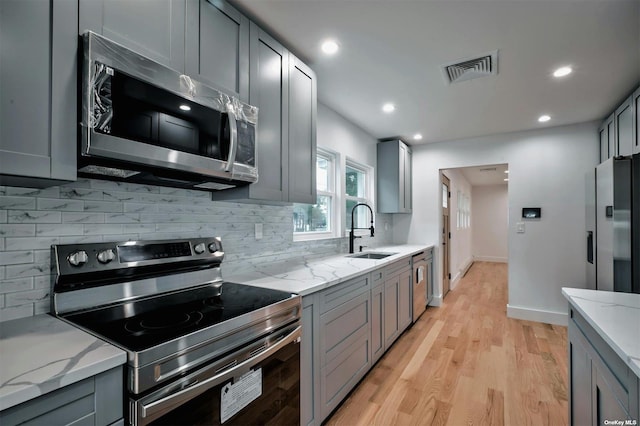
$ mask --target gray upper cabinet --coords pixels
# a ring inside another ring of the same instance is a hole
[[[289,142],[288,134],[289,70],[288,62],[289,54],[285,48],[256,25],[251,22],[250,31],[250,85],[249,104],[259,107],[259,121],[257,129],[257,163],[259,176],[258,183],[213,194],[214,199],[248,199],[281,202],[287,202],[289,198],[288,164]]]
[[[599,129],[600,157],[600,162],[616,156],[628,156],[636,153],[640,153],[640,134],[639,130],[640,126],[640,86],[632,94],[621,103],[611,115],[604,120]]]
[[[0,185],[39,187],[51,186],[76,179],[77,112],[76,107],[77,85],[76,76],[78,39],[77,34],[78,4],[73,0],[33,1],[13,0],[1,0],[0,5]]]
[[[215,200],[236,200],[240,199],[279,203],[283,202],[316,203],[316,128],[317,106],[317,84],[314,72],[289,52],[277,41],[255,24],[251,22],[250,31],[250,80],[249,103],[259,108],[257,143],[258,182],[248,186],[212,193]]]
[[[599,131],[599,135],[600,157],[600,164],[609,158],[609,149],[608,128],[607,124],[606,122],[600,125]]]
[[[623,156],[632,155],[634,146],[633,135],[633,97],[629,96],[616,110],[614,114],[615,126],[615,134],[616,156]]]
[[[402,141],[397,139],[379,142],[377,146],[377,185],[378,207],[377,209],[379,213],[412,213],[412,155],[411,148]]]
[[[600,162],[604,161],[615,156],[616,154],[615,131],[615,122],[614,115],[616,114],[612,114],[604,120],[599,129],[600,141]]]
[[[317,82],[315,74],[312,70],[296,57],[290,54],[289,59],[289,117],[288,121],[289,141],[288,169],[289,191],[289,201],[300,203],[316,204],[316,128],[317,106]]]
[[[95,32],[157,62],[179,71],[185,71],[185,22],[186,0],[79,0],[79,29],[80,35],[87,30]]]
[[[633,132],[632,136],[633,140],[633,153],[640,153],[640,87],[632,94],[633,116]]]
[[[226,93],[237,96],[245,102],[249,99],[249,19],[225,2],[204,0],[188,0],[187,6],[186,47],[186,73],[191,76],[211,85]]]

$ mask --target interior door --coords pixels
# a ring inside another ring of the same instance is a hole
[[[442,294],[444,299],[449,290],[450,284],[450,278],[449,261],[450,251],[449,247],[450,237],[449,214],[450,196],[450,180],[445,175],[441,173],[442,189],[442,242],[443,264],[442,272],[443,282],[443,290]]]

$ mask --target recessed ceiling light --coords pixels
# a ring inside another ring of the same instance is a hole
[[[414,140],[420,140],[424,137],[419,133],[416,133],[413,137]]]
[[[509,170],[505,170],[504,173],[507,174],[509,173]]]
[[[543,115],[538,118],[538,121],[542,123],[547,122],[552,118],[548,115]]]
[[[569,75],[572,71],[572,68],[568,66],[563,66],[554,71],[553,76],[557,78],[562,77]]]
[[[335,54],[339,49],[339,46],[336,41],[332,40],[327,40],[322,43],[321,47],[322,51],[326,54],[331,55]]]
[[[191,109],[191,107],[185,104],[181,104],[179,107],[180,110],[186,111],[190,111]]]
[[[508,182],[509,180],[509,178],[504,178],[503,181]]]
[[[391,112],[395,111],[395,105],[391,103],[386,103],[382,106],[382,110],[387,113],[391,113]]]

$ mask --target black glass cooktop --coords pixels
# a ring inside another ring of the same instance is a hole
[[[222,286],[222,295],[214,296],[218,291],[210,286],[159,296],[76,314],[65,316],[66,319],[132,351],[140,351],[184,335],[219,323],[290,298],[291,294],[287,292],[226,282]]]

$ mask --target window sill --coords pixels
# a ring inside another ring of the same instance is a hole
[[[293,233],[293,241],[295,242],[299,241],[303,241],[322,240],[327,239],[340,238],[329,232],[308,232],[304,233]]]

